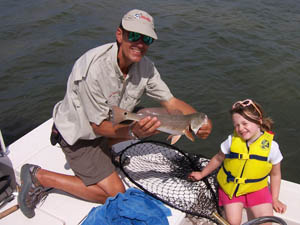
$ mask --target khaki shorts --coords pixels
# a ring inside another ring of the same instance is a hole
[[[102,137],[94,140],[78,140],[75,144],[71,146],[67,144],[63,139],[60,141],[60,145],[64,153],[65,153],[66,159],[74,173],[81,179],[86,186],[95,184],[104,179],[110,175],[115,171],[115,167],[111,160],[111,152],[108,148],[107,143],[107,139]]]

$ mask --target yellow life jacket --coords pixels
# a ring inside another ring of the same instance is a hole
[[[224,161],[217,175],[217,179],[219,184],[231,200],[234,195],[238,196],[253,192],[262,189],[268,185],[268,176],[272,168],[272,164],[267,161],[270,152],[272,140],[274,135],[268,132],[264,132],[255,142],[251,143],[249,148],[243,139],[234,134],[231,145],[230,149],[230,153],[225,155]]]

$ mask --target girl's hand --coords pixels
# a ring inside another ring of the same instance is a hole
[[[278,200],[274,200],[273,198],[273,208],[275,211],[275,212],[283,214],[284,213],[285,213],[287,206],[283,203],[277,199]]]
[[[193,172],[188,175],[188,179],[192,181],[198,181],[202,179],[203,177],[202,173],[198,171],[196,172],[197,171]]]

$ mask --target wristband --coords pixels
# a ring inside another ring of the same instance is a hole
[[[128,133],[130,137],[134,140],[138,140],[139,138],[133,133],[132,128],[132,127],[134,123],[132,123],[129,127]]]

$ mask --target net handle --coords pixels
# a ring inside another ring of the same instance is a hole
[[[230,223],[221,216],[221,215],[216,212],[215,211],[212,215],[219,223],[221,225],[230,225]]]

